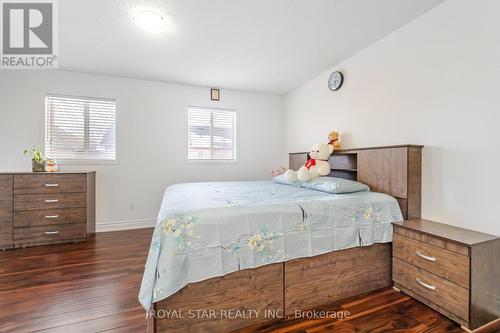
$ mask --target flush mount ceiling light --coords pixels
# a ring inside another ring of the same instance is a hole
[[[140,27],[144,30],[150,33],[155,33],[155,34],[164,32],[168,30],[169,26],[168,18],[152,10],[144,9],[138,9],[133,12],[132,17],[133,21]]]

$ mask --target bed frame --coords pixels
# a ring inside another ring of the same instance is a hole
[[[240,271],[188,285],[173,295],[152,305],[156,314],[153,318],[154,332],[162,333],[229,332],[284,316],[292,315],[297,311],[318,308],[344,299],[391,285],[391,244],[387,243],[336,251],[318,256],[296,259],[281,263],[277,263]],[[387,193],[397,199],[405,219],[420,218],[421,210],[421,172],[422,146],[410,145],[365,148],[336,151],[330,158],[331,176],[355,180],[368,184],[373,191]],[[289,154],[289,167],[296,170],[309,159],[307,152]],[[241,318],[241,314],[246,314],[245,318]]]

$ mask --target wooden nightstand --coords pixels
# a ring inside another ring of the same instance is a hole
[[[497,320],[500,316],[500,237],[473,231],[444,224],[420,219],[394,223],[393,252],[393,275],[394,287],[418,300],[462,325],[466,329],[470,330],[478,328]]]

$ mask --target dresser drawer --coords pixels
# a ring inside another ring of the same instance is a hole
[[[12,224],[10,223],[2,223],[0,220],[0,249],[3,249],[12,248],[13,240],[13,231]]]
[[[395,233],[393,237],[393,256],[406,262],[426,270],[462,286],[469,289],[470,268],[469,257],[455,253],[439,247],[435,246]]]
[[[47,225],[68,224],[86,223],[86,208],[63,208],[59,209],[53,209],[29,211],[19,211],[15,213],[14,220],[14,227],[23,227]]]
[[[393,258],[393,280],[397,283],[409,289],[423,298],[447,310],[466,321],[469,321],[469,290],[450,282],[445,279],[428,272],[415,266],[413,266],[397,258]]]
[[[14,195],[14,211],[36,210],[70,208],[81,208],[86,207],[86,193],[67,193],[65,194],[49,194],[27,195]]]
[[[14,244],[16,248],[35,245],[40,245],[85,240],[86,238],[86,224],[82,223],[78,224],[67,224],[63,225],[41,226],[34,227],[14,228]]]
[[[13,177],[12,176],[4,175],[0,175],[0,197],[7,197],[12,195],[13,179]]]
[[[13,176],[8,176],[0,175],[0,223],[4,222],[7,220],[11,220],[12,214],[12,192]]]
[[[12,196],[6,196],[0,195],[0,249],[12,248],[12,222],[13,216],[12,209]]]
[[[31,174],[29,175],[16,175],[14,179],[14,194],[46,194],[61,193],[84,192],[86,191],[86,174]]]
[[[13,211],[12,204],[12,197],[4,196],[0,196],[0,223],[11,223],[12,219],[12,209]]]
[[[12,214],[13,206],[12,193],[13,181],[13,177],[8,175],[0,175],[0,249],[12,248],[13,240],[13,233],[12,224],[13,212]]]

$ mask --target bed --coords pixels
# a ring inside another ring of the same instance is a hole
[[[360,180],[364,178],[374,191],[337,195],[294,186],[278,184],[271,181],[178,184],[169,187],[165,193],[151,244],[139,297],[141,303],[154,319],[153,325],[156,332],[229,332],[264,321],[282,317],[390,285],[390,243],[392,239],[392,222],[401,220],[416,212],[415,196],[420,200],[419,170],[421,146],[397,146],[344,151],[337,152],[330,159],[332,176]],[[290,164],[301,163],[294,159],[307,159],[307,153],[290,154]]]

